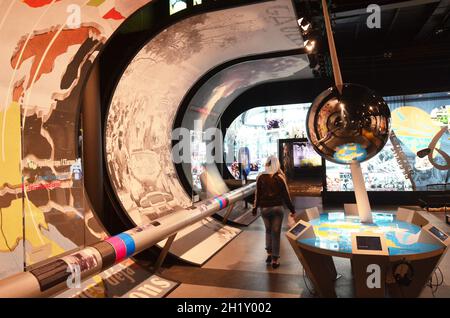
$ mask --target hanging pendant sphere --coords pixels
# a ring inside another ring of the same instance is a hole
[[[316,151],[327,160],[341,164],[349,164],[353,161],[362,162],[370,159],[382,150],[388,140],[391,126],[390,120],[391,116],[389,108],[383,98],[367,87],[354,84],[344,84],[340,90],[334,86],[321,93],[314,101],[309,109],[306,122],[308,138]]]

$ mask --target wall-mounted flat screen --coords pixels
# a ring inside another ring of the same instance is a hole
[[[357,246],[358,250],[379,251],[383,250],[382,249],[381,241],[380,237],[362,236],[357,236],[356,239]]]
[[[310,142],[304,141],[306,142],[293,142],[293,159],[294,167],[297,168],[319,167],[322,166],[322,157],[318,154],[314,150]]]
[[[448,235],[444,233],[434,226],[430,228],[429,231],[442,241],[446,241],[448,237]]]
[[[288,139],[278,139],[278,155],[282,169],[286,175],[288,180],[308,180],[309,184],[315,189],[320,192],[325,181],[325,164],[324,160],[313,148],[307,138],[292,138]]]

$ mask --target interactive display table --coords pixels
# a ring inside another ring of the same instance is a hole
[[[299,243],[329,251],[335,256],[351,258],[352,252],[352,233],[370,232],[377,233],[382,233],[385,235],[389,256],[402,256],[425,253],[441,250],[443,248],[441,244],[419,242],[418,239],[421,229],[419,226],[402,221],[396,220],[395,215],[386,213],[372,213],[374,222],[373,224],[362,224],[357,216],[347,216],[343,213],[330,213],[328,214],[323,214],[317,219],[312,220],[310,223],[314,228],[314,232],[317,236],[314,238],[299,239]]]
[[[450,239],[446,233],[429,224],[423,227],[410,223],[398,220],[394,214],[384,213],[372,213],[373,223],[361,223],[358,216],[347,216],[343,213],[328,213],[308,222],[300,221],[288,231],[287,236],[315,289],[319,296],[326,297],[336,297],[334,285],[337,275],[332,257],[350,258],[351,262],[356,297],[417,297],[423,288],[439,262],[449,243]]]

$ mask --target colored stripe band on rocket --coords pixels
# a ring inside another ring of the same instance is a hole
[[[133,255],[135,251],[135,243],[134,239],[128,234],[126,233],[122,233],[116,236],[123,240],[126,246],[126,250],[127,252],[126,257],[129,257]]]
[[[111,237],[106,240],[109,244],[111,244],[115,251],[115,259],[116,263],[121,261],[134,254],[135,250],[135,243],[133,239],[130,235],[125,233],[122,233],[116,236],[112,237]]]
[[[218,197],[214,197],[214,200],[219,203],[220,209],[226,208],[228,206],[229,202],[229,200],[228,199],[223,197],[224,196],[216,196]]]

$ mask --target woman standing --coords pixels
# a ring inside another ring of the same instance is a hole
[[[257,208],[261,208],[261,214],[263,218],[266,230],[266,250],[268,254],[266,261],[267,265],[271,263],[273,268],[278,268],[280,265],[279,261],[280,253],[280,243],[281,229],[284,213],[283,203],[289,208],[292,217],[296,212],[291,200],[284,175],[280,168],[280,164],[278,158],[274,156],[269,156],[265,165],[265,170],[257,179],[257,186],[253,211],[254,216],[257,212]]]

